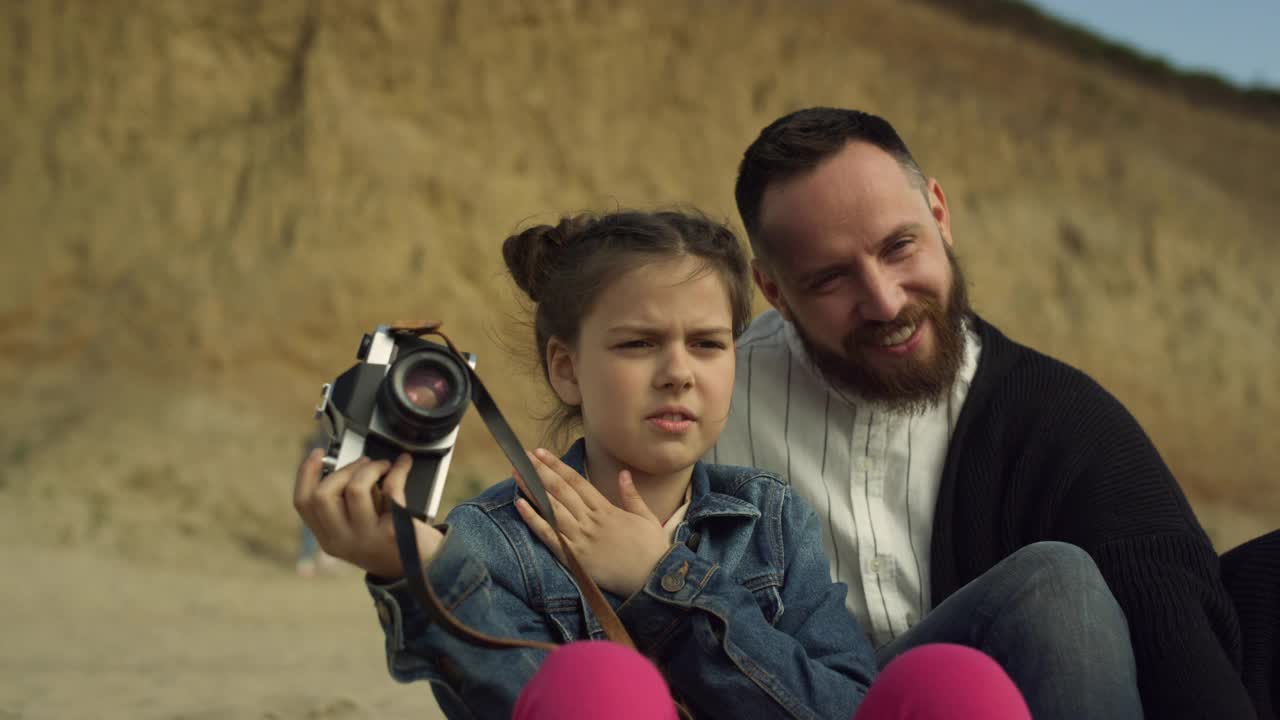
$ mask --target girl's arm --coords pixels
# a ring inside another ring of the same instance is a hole
[[[510,717],[519,692],[541,663],[547,652],[524,648],[495,650],[479,647],[457,638],[432,621],[409,591],[405,580],[383,585],[371,577],[367,580],[385,636],[388,667],[393,677],[402,682],[424,679],[430,682],[439,704],[449,718]],[[522,575],[512,546],[493,520],[475,505],[459,505],[449,514],[443,543],[427,568],[426,578],[442,602],[458,620],[474,630],[500,637],[558,642],[540,616],[527,605],[522,588]]]
[[[407,588],[403,575],[390,514],[377,499],[379,480],[386,495],[402,505],[412,457],[404,454],[394,463],[361,459],[322,478],[320,452],[314,450],[300,465],[294,492],[294,505],[325,550],[370,572],[369,584],[386,637],[388,667],[395,678],[404,682],[419,679],[429,680],[440,704],[450,718],[509,717],[519,691],[538,666],[545,652],[530,649],[488,650],[457,639],[432,622]],[[499,637],[548,640],[548,628],[523,599],[522,574],[509,541],[488,515],[476,506],[462,505],[449,514],[446,534],[415,519],[414,526],[419,555],[427,565],[426,579],[453,615],[470,628]]]
[[[850,718],[871,684],[876,668],[874,652],[861,629],[844,606],[845,585],[831,582],[817,515],[784,485],[770,489],[782,504],[780,527],[758,527],[754,532],[768,532],[773,551],[783,553],[785,571],[782,576],[750,579],[753,589],[768,594],[774,591],[782,604],[771,625],[752,592],[724,568],[699,556],[684,544],[675,546],[659,563],[643,588],[623,605],[618,612],[642,651],[658,659],[673,690],[700,713],[720,717],[775,717],[785,713],[797,718]],[[740,522],[768,523],[770,518],[742,516]],[[730,523],[738,518],[723,518],[717,523]]]

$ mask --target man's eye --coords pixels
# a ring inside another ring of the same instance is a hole
[[[910,238],[903,238],[894,242],[889,246],[888,253],[891,256],[900,256],[906,254],[910,248],[914,244],[914,240]]]
[[[723,350],[727,348],[727,346],[724,342],[717,340],[704,340],[696,343],[696,347],[703,349]]]
[[[839,276],[835,274],[829,274],[817,278],[810,282],[809,287],[810,291],[821,291],[829,289],[834,285]]]
[[[648,347],[650,343],[645,340],[630,340],[619,343],[616,347],[622,349],[631,349]]]

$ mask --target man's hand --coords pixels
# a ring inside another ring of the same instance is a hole
[[[548,494],[562,536],[585,570],[600,587],[627,598],[641,589],[657,563],[670,548],[670,541],[658,518],[651,512],[635,488],[629,471],[623,470],[618,477],[619,494],[624,507],[615,506],[578,473],[546,451],[540,450],[529,456]],[[522,518],[538,538],[564,563],[561,547],[552,528],[522,497],[515,503]]]
[[[403,453],[394,464],[361,458],[321,479],[322,450],[313,450],[299,466],[293,497],[295,509],[315,535],[318,543],[329,554],[355,564],[374,576],[393,581],[404,575],[396,545],[392,517],[383,500],[383,494],[402,505],[412,457]],[[443,533],[415,518],[414,525],[419,554],[425,566],[431,560],[443,539]],[[385,476],[381,488],[377,482]]]

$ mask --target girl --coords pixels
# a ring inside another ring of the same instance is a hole
[[[776,476],[751,469],[703,464],[699,459],[716,441],[728,414],[734,378],[734,342],[750,320],[748,261],[736,237],[724,226],[690,214],[617,212],[599,217],[580,216],[507,238],[503,256],[516,283],[535,302],[535,337],[543,373],[562,405],[555,428],[580,425],[582,436],[561,459],[541,449],[530,457],[553,506],[564,540],[602,590],[645,657],[611,643],[576,643],[604,636],[564,567],[554,530],[518,495],[516,480],[507,480],[455,508],[439,529],[418,523],[417,543],[435,592],[461,622],[490,635],[569,643],[549,656],[538,650],[486,650],[463,642],[431,623],[407,592],[388,517],[375,511],[371,489],[385,475],[384,490],[401,503],[410,460],[404,455],[393,464],[361,460],[320,480],[320,453],[309,456],[300,467],[294,502],[326,551],[364,567],[386,637],[389,669],[398,680],[428,679],[448,717],[633,717],[676,717],[668,686],[697,716],[834,718],[865,717],[1027,717],[1021,697],[996,665],[977,652],[952,646],[925,647],[898,658],[867,697],[876,671],[874,651],[844,605],[845,586],[831,582],[816,515]]]

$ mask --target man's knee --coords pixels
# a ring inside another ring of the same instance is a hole
[[[1028,579],[1074,588],[1094,590],[1107,588],[1104,578],[1092,557],[1084,550],[1073,544],[1056,541],[1041,541],[1022,547],[1008,558],[1017,566],[1017,572]]]
[[[1052,628],[1067,630],[1075,623],[1086,623],[1101,631],[1108,630],[1127,635],[1128,629],[1124,614],[1092,557],[1082,549],[1069,543],[1046,541],[1024,546],[1008,558],[1012,572],[1009,585],[1010,593],[1004,602],[1017,606],[1021,611],[1045,619],[1045,624],[1033,623],[1029,627],[1041,627],[1050,633]]]

